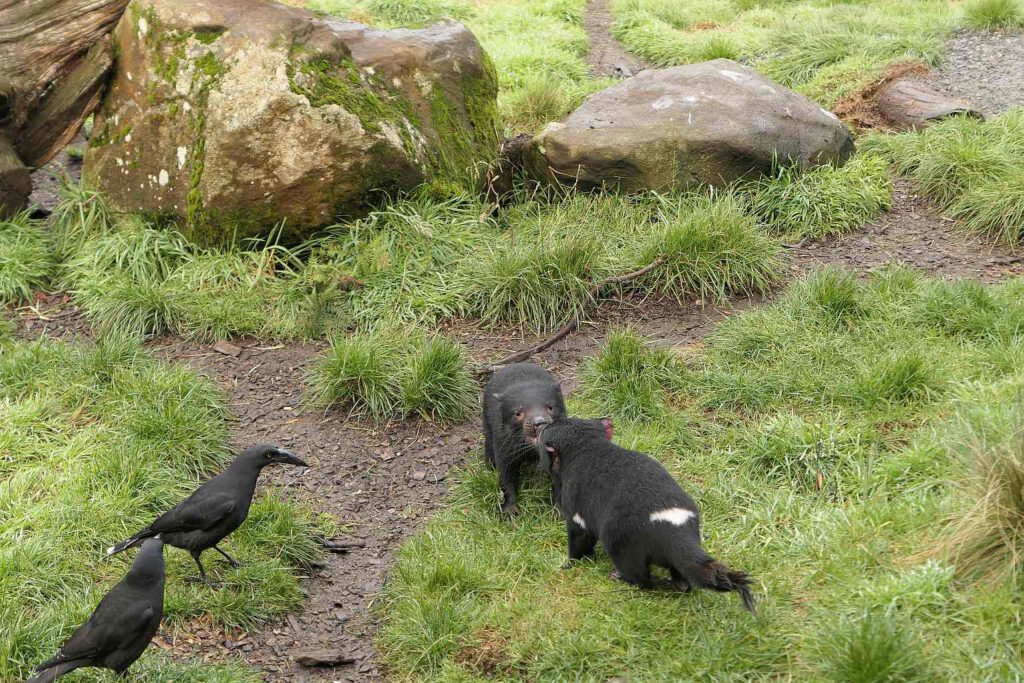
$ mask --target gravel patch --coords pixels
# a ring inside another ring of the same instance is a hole
[[[973,103],[987,115],[998,115],[1012,108],[1024,106],[1024,33],[1015,32],[959,31],[947,46],[947,58],[929,79],[934,86],[955,98],[967,100]]]

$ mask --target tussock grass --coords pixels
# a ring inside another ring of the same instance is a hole
[[[498,516],[495,472],[479,463],[468,466],[446,507],[404,547],[380,606],[382,652],[397,676],[415,680],[474,680],[482,675],[477,654],[486,646],[488,674],[503,680],[605,680],[626,671],[639,679],[670,680],[791,678],[795,680],[972,680],[982,669],[1001,680],[1024,673],[1012,656],[1021,604],[1014,569],[1020,557],[1014,489],[1020,437],[1000,415],[1023,381],[1019,366],[992,358],[1016,358],[1023,334],[1024,299],[1019,281],[993,286],[931,280],[904,269],[888,269],[861,282],[843,271],[826,270],[791,286],[774,304],[727,319],[705,342],[678,353],[657,349],[629,330],[616,332],[582,374],[582,388],[569,399],[574,414],[614,416],[617,442],[657,456],[698,500],[708,552],[756,577],[762,599],[756,621],[720,594],[640,592],[606,580],[611,563],[603,553],[569,570],[558,569],[565,556],[565,526],[550,506],[544,477],[529,477],[523,489],[522,518],[511,524]],[[965,548],[963,531],[946,519],[985,518],[970,530],[1000,570],[983,581],[954,582],[963,561],[947,558],[922,560],[950,533]],[[976,412],[991,470],[968,468],[945,423]],[[1006,504],[980,511],[981,491]]]
[[[616,22],[612,33],[632,51],[658,66],[689,64],[719,57],[745,60],[774,79],[814,97],[830,107],[843,95],[868,82],[888,64],[917,58],[935,65],[941,56],[943,40],[955,24],[956,16],[947,3],[936,0],[917,0],[896,5],[880,0],[850,0],[840,3],[823,0],[807,0],[799,2],[749,2],[745,0],[720,0],[713,2],[693,0],[616,0],[612,7]]]
[[[342,324],[346,318],[345,283],[349,275],[341,266],[312,258],[303,249],[292,251],[270,242],[263,244],[247,243],[223,250],[202,249],[186,241],[179,233],[150,225],[140,217],[115,215],[100,195],[78,185],[66,185],[56,213],[53,228],[57,250],[63,260],[59,268],[59,279],[100,331],[126,331],[141,335],[156,335],[167,331],[208,340],[248,334],[266,337],[290,338],[315,336]]]
[[[535,330],[543,332],[557,327],[582,311],[591,280],[597,280],[607,266],[601,262],[602,248],[596,237],[558,240],[548,244],[516,243],[493,252],[484,258],[470,291],[472,310],[476,310],[485,321],[492,323],[513,323],[524,321]]]
[[[781,167],[774,176],[768,177],[755,184],[751,208],[774,232],[789,240],[837,235],[854,229],[877,216],[891,207],[893,189],[887,161],[879,156],[860,154],[841,167],[826,165],[801,173],[792,167]]]
[[[56,259],[52,243],[43,226],[30,218],[26,212],[6,219],[0,219],[0,306],[27,301],[31,298],[33,290],[45,287],[56,270]]]
[[[495,222],[485,216],[484,206],[468,197],[454,198],[439,202],[426,195],[419,195],[407,201],[395,203],[353,223],[329,228],[315,250],[315,257],[327,266],[346,272],[364,283],[350,295],[352,319],[361,326],[372,327],[383,322],[416,322],[431,324],[460,313],[464,304],[466,283],[457,276],[461,264],[477,266],[485,243],[498,241],[499,233]]]
[[[1014,246],[1024,243],[1024,187],[1020,178],[1024,175],[1024,110],[1017,109],[986,122],[964,117],[952,117],[924,131],[893,136],[872,136],[866,140],[866,147],[875,149],[889,157],[899,172],[913,179],[921,190],[936,201],[968,231],[993,237]]]
[[[964,16],[967,24],[973,27],[987,29],[1006,27],[1017,27],[1024,26],[1024,4],[1019,0],[968,0],[963,7]]]
[[[664,204],[661,215],[662,226],[647,243],[639,260],[641,264],[652,263],[660,254],[667,257],[665,264],[637,282],[637,286],[653,288],[676,297],[694,293],[702,298],[720,300],[731,294],[752,294],[766,291],[779,281],[781,273],[780,245],[759,230],[753,217],[745,212],[741,201],[735,194],[728,193],[722,195],[700,196]]]
[[[838,625],[825,641],[826,673],[828,679],[840,683],[863,683],[886,681],[894,683],[910,683],[934,680],[933,675],[922,664],[923,657],[919,646],[905,626],[900,624],[890,615],[880,615],[868,613],[856,619],[850,619]]]
[[[103,549],[132,533],[181,499],[228,459],[226,411],[218,390],[189,371],[155,362],[129,335],[109,335],[90,348],[57,342],[7,343],[0,354],[0,552],[0,679],[21,681],[35,665],[51,656],[59,643],[86,618],[104,592],[123,575],[131,556],[106,560]],[[312,537],[328,528],[295,505],[267,492],[257,500],[247,523],[226,542],[246,566],[238,572],[224,570],[214,561],[208,565],[226,587],[218,593],[183,583],[195,570],[187,553],[167,549],[168,574],[166,617],[172,628],[195,616],[205,619],[213,629],[222,626],[249,626],[297,606],[302,597],[295,570],[320,558]],[[139,681],[251,681],[254,676],[236,667],[208,667],[166,662],[150,654],[139,668]]]
[[[523,325],[539,331],[552,329],[582,310],[589,287],[608,275],[633,271],[664,252],[669,259],[661,269],[631,286],[659,290],[668,295],[718,298],[734,293],[763,291],[779,279],[779,244],[759,230],[735,195],[666,197],[560,194],[527,197],[498,217],[490,217],[481,200],[463,196],[439,200],[425,191],[372,212],[362,219],[329,227],[316,239],[292,250],[270,243],[247,243],[221,250],[197,248],[175,232],[154,227],[139,218],[113,215],[99,196],[77,186],[68,188],[55,224],[58,252],[64,256],[58,277],[98,328],[153,335],[169,332],[208,340],[244,335],[282,339],[314,337],[356,327],[367,332],[397,324],[429,325],[459,316],[479,318],[489,324]]]
[[[950,448],[960,467],[962,508],[951,516],[947,532],[937,545],[940,553],[951,560],[962,577],[995,582],[1008,576],[1017,576],[1024,567],[1024,393],[1005,403],[984,406],[964,415],[952,429]]]
[[[600,414],[632,421],[656,418],[664,412],[665,386],[670,384],[679,371],[672,355],[669,351],[648,346],[634,331],[627,328],[610,332],[601,354],[589,361],[584,371],[585,387],[581,397]]]
[[[380,418],[418,414],[422,417],[446,422],[462,419],[476,404],[477,387],[468,373],[465,358],[460,346],[444,337],[429,337],[424,333],[384,329],[378,332],[344,335],[332,339],[331,346],[314,367],[309,376],[309,395],[312,402],[325,408],[337,407]]]

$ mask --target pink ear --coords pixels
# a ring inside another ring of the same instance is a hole
[[[551,454],[555,454],[555,452],[556,452],[554,447],[550,445],[546,445],[546,451]]]
[[[606,438],[611,441],[613,437],[613,424],[611,418],[606,417],[601,420],[603,426],[604,426]]]

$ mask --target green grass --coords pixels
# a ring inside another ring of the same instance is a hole
[[[752,201],[752,209],[772,231],[788,240],[817,239],[850,231],[873,219],[891,207],[893,189],[887,161],[878,155],[858,154],[840,168],[826,165],[801,173],[791,167],[781,167],[774,176],[767,177],[755,185]]]
[[[33,291],[45,287],[55,272],[57,263],[53,245],[50,238],[41,223],[30,218],[26,212],[0,221],[0,306],[24,302],[31,299]]]
[[[439,200],[425,191],[372,212],[365,218],[327,228],[318,238],[290,250],[271,243],[247,243],[221,250],[198,248],[173,231],[159,228],[140,217],[114,215],[97,194],[70,186],[56,213],[54,243],[60,259],[55,277],[100,331],[119,330],[141,335],[177,334],[207,340],[249,335],[261,338],[286,339],[332,336],[354,328],[366,333],[397,324],[432,325],[458,317],[477,318],[486,324],[522,326],[539,331],[552,329],[585,309],[588,289],[604,277],[632,272],[664,254],[666,262],[650,276],[626,285],[636,292],[719,299],[733,293],[762,292],[777,283],[781,270],[778,240],[766,234],[736,193],[671,197],[557,194],[522,198],[521,202],[493,218],[480,199],[463,196]],[[599,299],[617,294],[611,286],[598,294]]]
[[[583,388],[569,400],[573,413],[615,417],[617,441],[660,458],[701,504],[706,547],[723,561],[753,573],[761,599],[758,618],[751,618],[731,596],[703,592],[683,595],[639,591],[608,581],[609,560],[602,554],[569,570],[558,569],[565,555],[565,527],[551,508],[541,476],[530,477],[523,490],[521,518],[510,524],[498,516],[496,475],[482,464],[469,464],[446,507],[400,551],[398,564],[380,607],[383,653],[398,680],[602,680],[627,674],[637,680],[1012,680],[1024,674],[1018,658],[1006,655],[1022,645],[1016,625],[1024,612],[1019,590],[1021,498],[1019,405],[1013,399],[1024,387],[1020,361],[1024,337],[1024,285],[1019,279],[996,286],[935,280],[892,268],[861,282],[841,270],[822,271],[792,285],[775,304],[729,318],[705,343],[674,354],[628,331],[616,332],[583,373]],[[950,547],[980,548],[984,560],[948,553]]]
[[[946,0],[911,0],[896,4],[880,0],[809,0],[780,2],[740,0],[615,0],[612,7],[616,22],[612,33],[629,49],[657,66],[681,65],[722,57],[745,60],[767,75],[832,107],[842,96],[868,83],[891,63],[918,59],[934,65],[942,56],[944,39],[955,25],[957,18]]]
[[[1024,243],[1024,156],[1024,110],[1016,109],[987,122],[965,117],[952,117],[918,133],[910,133],[893,136],[871,136],[865,140],[865,147],[883,153],[892,161],[899,172],[913,179],[922,192],[934,199],[952,217],[957,219],[968,232],[990,236],[1013,246]]]
[[[701,195],[664,203],[660,213],[661,225],[651,231],[638,265],[652,263],[660,256],[665,256],[665,263],[649,274],[634,282],[633,287],[650,288],[681,299],[688,294],[696,294],[703,299],[723,300],[729,294],[751,294],[765,292],[780,281],[782,270],[779,243],[760,230],[755,217],[744,210],[741,200],[734,194],[727,193],[722,195]]]
[[[102,549],[136,531],[189,493],[227,460],[227,416],[222,396],[212,385],[185,369],[156,362],[131,337],[110,334],[94,346],[76,346],[59,342],[22,343],[0,338],[0,672],[1,680],[22,680],[33,666],[52,656],[60,642],[87,617],[105,591],[123,575],[131,561],[131,554],[108,560]],[[246,628],[297,606],[303,597],[295,571],[317,560],[320,552],[312,536],[327,529],[298,506],[268,491],[258,498],[245,525],[227,541],[229,551],[244,563],[236,572],[208,558],[208,569],[226,586],[219,592],[183,582],[196,571],[189,554],[170,548],[165,552],[169,576],[166,599],[166,628],[175,629],[198,617],[209,631],[232,627]],[[139,681],[251,681],[256,677],[235,667],[203,667],[165,662],[157,655],[144,656]],[[101,680],[92,674],[82,680]]]
[[[209,340],[245,335],[278,338],[313,337],[345,323],[345,282],[349,274],[333,264],[312,260],[304,250],[288,250],[273,243],[240,245],[224,250],[198,248],[175,231],[162,229],[139,216],[116,216],[98,193],[73,185],[65,186],[53,226],[56,247],[63,260],[58,269],[58,279],[100,331],[116,330],[151,336],[167,332]]]
[[[423,333],[404,329],[387,329],[376,332],[343,335],[333,338],[329,350],[319,359],[309,375],[309,396],[313,403],[325,408],[343,408],[357,414],[367,414],[380,419],[417,414],[427,419],[435,419],[445,422],[460,420],[476,405],[477,388],[469,374],[461,347],[444,337],[429,337]]]
[[[1007,27],[1019,27],[1024,26],[1024,4],[1019,0],[968,0],[963,8],[966,23],[970,26],[983,29],[989,29]]]

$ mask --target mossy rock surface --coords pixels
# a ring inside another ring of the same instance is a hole
[[[300,9],[254,0],[132,0],[115,32],[118,58],[112,82],[101,104],[84,167],[85,180],[105,192],[119,209],[155,215],[201,244],[217,244],[270,233],[282,225],[285,240],[299,240],[333,221],[360,215],[385,194],[394,195],[426,183],[451,189],[475,185],[498,149],[497,82],[492,63],[470,31],[454,21],[416,30],[375,30],[354,22],[322,21]]]
[[[686,190],[699,185],[721,186],[739,178],[770,172],[777,161],[804,169],[826,163],[843,164],[853,152],[853,136],[836,116],[808,98],[769,79],[753,69],[723,58],[698,64],[662,69],[650,69],[594,94],[562,122],[552,123],[534,137],[526,164],[538,178],[581,188],[615,188],[629,192]]]

